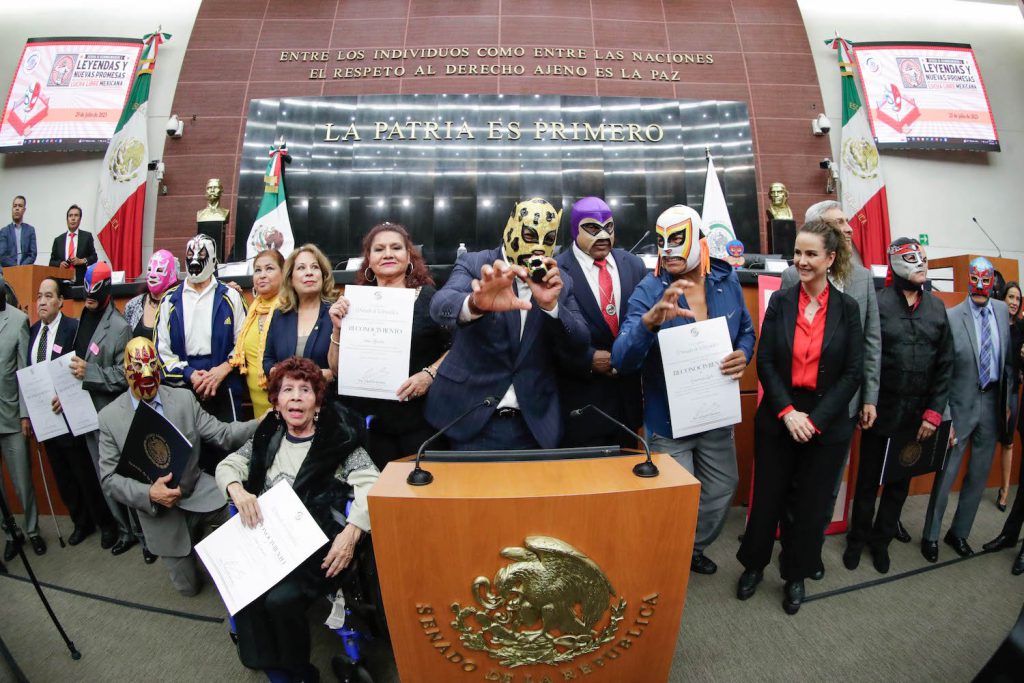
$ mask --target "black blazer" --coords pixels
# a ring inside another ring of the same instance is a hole
[[[62,315],[54,339],[54,347],[51,352],[50,360],[74,351],[74,343],[79,323],[78,319]],[[41,328],[41,321],[37,320],[30,328],[30,337],[27,362],[31,365],[34,361],[32,350]],[[60,346],[60,351],[55,348]]]
[[[793,345],[798,313],[800,284],[776,292],[771,299],[763,318],[756,367],[765,394],[754,418],[758,435],[778,436],[787,432],[778,415],[788,404],[807,413],[811,421],[822,433],[815,438],[824,443],[835,443],[851,438],[854,424],[849,415],[848,406],[861,384],[863,373],[863,335],[857,301],[829,284],[829,298],[817,385],[815,391],[792,390]]]
[[[640,372],[612,377],[591,373],[592,359],[596,350],[611,351],[615,340],[570,244],[556,258],[560,269],[572,279],[574,285],[571,295],[575,300],[590,333],[590,343],[586,353],[570,352],[562,354],[560,361],[559,385],[567,435],[573,429],[589,429],[588,421],[570,420],[568,414],[573,410],[592,403],[635,429],[643,425],[643,402]],[[620,282],[619,320],[621,325],[626,319],[629,299],[638,283],[647,275],[647,269],[640,258],[622,249],[615,248],[613,254]]]
[[[75,275],[74,280],[75,284],[82,284],[84,280],[84,275],[88,266],[96,263],[98,258],[92,233],[78,228],[76,235],[76,258],[87,258],[87,265],[75,266]],[[65,250],[67,231],[54,238],[49,263],[49,267],[59,267],[61,262],[65,260],[66,254]]]

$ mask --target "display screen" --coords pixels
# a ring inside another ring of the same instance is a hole
[[[993,117],[979,68],[972,49],[968,44],[934,43],[876,42],[855,44],[854,57],[863,85],[870,122],[878,148],[926,149],[954,149],[976,151],[1000,151],[1000,146]]]
[[[127,99],[143,46],[142,40],[126,38],[32,38],[27,41],[9,91],[0,125],[0,152],[84,150],[104,150],[113,135]]]

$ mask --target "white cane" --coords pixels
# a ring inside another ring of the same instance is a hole
[[[46,479],[46,472],[43,463],[39,441],[36,441],[36,450],[40,468],[41,477],[48,504],[50,515],[54,523],[58,537],[59,542],[61,549],[66,547],[54,510],[51,497]]]

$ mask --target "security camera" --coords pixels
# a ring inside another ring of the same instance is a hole
[[[183,133],[184,124],[177,115],[171,115],[166,124],[166,132],[169,138],[181,138]]]
[[[829,170],[833,165],[833,161],[827,157],[822,159],[819,163],[819,167],[823,170]]]
[[[819,113],[817,117],[812,120],[812,131],[815,136],[822,136],[826,135],[830,132],[832,125],[830,119],[823,113]]]

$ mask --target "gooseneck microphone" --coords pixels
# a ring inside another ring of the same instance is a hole
[[[997,250],[998,257],[1002,258],[1001,250],[998,245],[984,229],[977,220],[976,217],[972,216],[972,220],[982,232],[989,240]]]
[[[650,230],[647,230],[634,245],[630,248],[629,253],[634,253],[636,249],[650,234]]]
[[[444,434],[451,428],[479,408],[496,406],[499,400],[494,397],[488,397],[479,403],[472,406],[422,443],[417,452],[414,469],[408,474],[407,483],[413,486],[424,486],[430,484],[433,480],[433,475],[428,471],[421,468],[421,459],[424,451],[428,445]]]
[[[659,471],[652,461],[649,446],[646,440],[637,433],[630,429],[624,424],[612,417],[602,410],[592,404],[588,404],[580,408],[570,412],[570,417],[574,418],[578,418],[585,412],[589,410],[597,413],[602,416],[608,421],[616,425],[622,430],[636,438],[643,446],[646,453],[646,460],[634,466],[632,471],[637,477],[650,478],[659,476]]]

